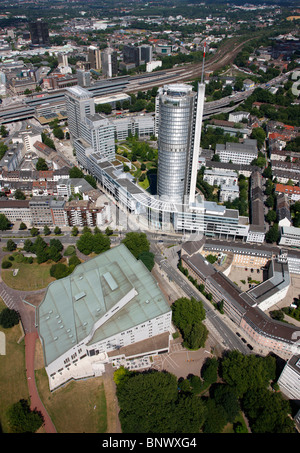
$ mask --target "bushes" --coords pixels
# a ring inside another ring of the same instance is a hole
[[[19,321],[20,317],[18,312],[12,309],[6,308],[4,308],[0,313],[0,325],[4,328],[10,328],[19,323]]]
[[[2,264],[2,269],[7,269],[11,267],[12,267],[12,262],[10,261],[3,261]]]

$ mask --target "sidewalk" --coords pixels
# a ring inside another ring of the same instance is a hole
[[[31,410],[35,410],[40,411],[44,418],[44,428],[47,433],[57,433],[56,429],[49,416],[39,396],[36,385],[34,371],[34,366],[35,346],[38,335],[36,331],[25,335],[25,350],[26,370],[29,392],[31,403]]]

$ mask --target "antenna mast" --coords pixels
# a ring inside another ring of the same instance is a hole
[[[206,46],[206,42],[205,40],[204,47],[203,56],[202,69],[201,80],[201,84],[203,84],[204,74],[204,66],[205,60]]]

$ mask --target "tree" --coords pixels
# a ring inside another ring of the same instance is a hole
[[[142,253],[138,255],[138,259],[142,261],[150,272],[154,266],[154,254],[150,252],[142,252]]]
[[[226,384],[218,384],[213,391],[213,397],[217,405],[223,407],[226,413],[227,421],[233,423],[240,410],[237,392],[235,388]]]
[[[72,269],[68,268],[69,267],[62,263],[56,263],[58,264],[53,264],[50,269],[50,275],[55,278],[58,279],[59,279],[63,278],[67,276],[71,273]]]
[[[201,373],[202,377],[206,384],[211,384],[216,382],[218,377],[218,373],[219,363],[217,359],[213,357],[214,358],[207,358],[205,362],[201,371]]]
[[[21,222],[19,228],[19,230],[26,230],[27,228],[26,224],[23,222]]]
[[[10,328],[19,323],[20,317],[19,313],[13,309],[5,308],[0,312],[0,325],[4,328]]]
[[[17,245],[12,239],[8,239],[7,241],[7,245],[6,246],[7,250],[11,252],[15,250],[16,250],[17,246]]]
[[[44,235],[50,235],[51,231],[49,227],[46,225],[45,224],[43,231],[44,231]]]
[[[84,179],[95,189],[97,189],[97,182],[95,178],[91,175],[88,175],[84,176]]]
[[[278,224],[274,223],[273,225],[266,234],[265,238],[268,243],[274,243],[278,241],[279,239],[280,234],[278,226]]]
[[[110,249],[110,245],[111,245],[109,237],[100,232],[101,233],[98,233],[94,234],[93,239],[93,253],[94,251],[97,255],[98,254],[102,253]]]
[[[176,300],[171,306],[173,314],[172,318],[174,323],[181,333],[182,334],[185,346],[191,349],[198,349],[204,346],[207,338],[208,332],[206,328],[202,323],[205,318],[205,311],[202,302],[193,298],[189,299],[184,297]]]
[[[10,222],[5,215],[1,213],[0,216],[0,230],[6,230],[10,228],[11,224]]]
[[[61,230],[60,227],[56,226],[54,229],[54,234],[57,235],[61,234]]]
[[[276,373],[276,363],[274,357],[269,356],[265,357],[261,357],[253,355],[246,356],[236,350],[234,351],[230,351],[222,361],[221,371],[222,377],[227,384],[235,386],[238,396],[241,397],[249,390],[255,393],[260,388],[267,388],[271,380],[275,379]]]
[[[71,168],[69,172],[69,177],[72,178],[84,178],[84,173],[77,167],[75,166]]]
[[[250,137],[257,140],[257,143],[258,149],[261,149],[263,145],[266,138],[266,136],[265,131],[260,127],[256,127],[258,128],[254,128],[252,132]]]
[[[254,433],[294,433],[295,431],[294,423],[290,416],[291,412],[289,401],[283,399],[281,393],[273,393],[264,388],[260,388],[253,392],[250,390],[247,391],[243,399],[243,406],[248,419],[249,419],[251,430]]]
[[[26,199],[26,195],[19,189],[17,189],[14,193],[14,198],[17,200],[24,200]]]
[[[3,125],[1,125],[0,129],[0,133],[2,137],[6,137],[10,134],[9,133],[5,126]]]
[[[79,232],[79,231],[78,227],[74,226],[71,231],[71,235],[73,236],[77,236]]]
[[[55,247],[60,253],[63,250],[63,246],[60,240],[55,238],[51,238],[49,243],[50,247]]]
[[[77,247],[80,252],[86,255],[88,255],[93,252],[94,246],[94,238],[92,233],[88,232],[83,234],[82,234],[76,244]]]
[[[13,433],[33,433],[37,431],[42,425],[44,421],[41,413],[35,410],[31,411],[27,400],[22,399],[11,406],[7,412],[10,428]]]
[[[126,234],[126,236],[122,241],[130,251],[137,259],[139,255],[144,252],[149,252],[150,246],[150,244],[145,233],[131,232]]]
[[[277,217],[276,211],[272,210],[271,210],[267,213],[266,218],[266,219],[268,222],[269,223],[275,222]]]
[[[38,158],[36,165],[36,170],[41,171],[46,171],[48,170],[48,166],[44,158]]]
[[[37,236],[39,234],[39,230],[35,227],[33,227],[33,229],[32,227],[30,231],[31,235],[32,236]]]
[[[60,140],[64,139],[64,133],[62,129],[60,127],[56,126],[53,130],[53,134],[56,138]]]

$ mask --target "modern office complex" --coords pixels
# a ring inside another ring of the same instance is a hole
[[[156,106],[156,117],[154,127],[155,134],[159,136],[158,145],[159,158],[158,163],[158,194],[151,194],[138,185],[131,174],[123,172],[123,165],[115,162],[113,158],[105,158],[105,153],[97,149],[94,142],[88,138],[96,135],[88,131],[88,125],[95,124],[94,119],[95,115],[84,114],[86,104],[87,110],[91,110],[90,99],[84,89],[77,87],[69,89],[67,106],[70,105],[70,115],[75,114],[74,102],[78,112],[84,115],[77,121],[80,131],[80,137],[76,138],[77,128],[71,136],[75,136],[74,145],[78,162],[86,170],[93,175],[107,193],[129,212],[135,215],[136,221],[145,229],[187,233],[199,232],[208,236],[234,239],[236,238],[247,239],[249,227],[249,218],[239,216],[238,210],[229,209],[216,203],[204,201],[201,196],[196,196],[196,185],[205,85],[199,84],[197,93],[192,91],[191,87],[183,84],[166,85],[157,95]],[[101,142],[103,146],[113,134],[118,135],[118,120],[111,121],[114,126],[109,133]],[[144,125],[135,122],[138,126],[139,135],[148,128],[149,133],[152,127],[151,121]],[[129,116],[125,123],[125,136],[129,128],[130,117]],[[119,131],[121,137],[123,131]],[[79,107],[82,102],[83,106]]]
[[[171,329],[171,309],[151,274],[141,261],[136,259],[123,244],[107,251],[77,266],[70,276],[52,282],[48,287],[44,299],[38,307],[36,316],[39,334],[43,348],[45,365],[49,379],[50,391],[72,379],[79,379],[101,375],[104,370],[105,364],[168,351]]]

